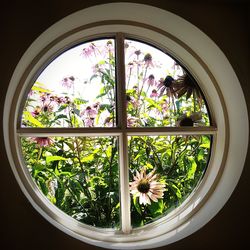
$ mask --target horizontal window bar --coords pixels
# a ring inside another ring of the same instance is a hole
[[[21,128],[17,130],[17,133],[21,136],[29,136],[33,137],[46,136],[94,136],[108,136],[113,135],[113,136],[117,135],[117,136],[121,134],[121,130],[117,128]]]
[[[212,126],[208,127],[161,127],[156,127],[152,128],[147,127],[141,128],[128,128],[126,129],[126,133],[129,135],[149,135],[147,134],[154,135],[199,135],[212,134],[216,134],[217,132],[217,128]]]
[[[37,136],[35,137],[44,136],[101,136],[120,135],[121,133],[125,133],[128,135],[194,135],[217,134],[217,128],[212,126],[213,127],[158,127],[128,128],[123,129],[119,128],[21,128],[16,131],[21,136]]]

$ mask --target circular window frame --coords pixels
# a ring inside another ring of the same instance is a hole
[[[113,3],[93,7],[79,11],[67,17],[55,24],[42,34],[30,47],[23,56],[16,68],[11,80],[7,94],[4,109],[4,136],[7,153],[13,171],[20,186],[27,197],[36,210],[55,226],[72,236],[88,243],[108,248],[130,249],[153,248],[171,243],[189,235],[197,230],[210,220],[221,209],[232,193],[238,181],[243,168],[248,142],[248,121],[247,110],[240,84],[230,64],[222,52],[207,36],[194,26],[183,19],[169,12],[151,6],[128,3]],[[182,205],[167,216],[149,225],[133,230],[131,234],[122,234],[113,230],[95,228],[77,222],[48,202],[22,168],[17,167],[22,161],[16,125],[19,119],[19,109],[22,99],[33,80],[49,62],[57,55],[81,41],[93,39],[98,36],[112,34],[109,31],[127,34],[133,38],[142,40],[149,43],[170,54],[179,61],[190,71],[197,81],[207,101],[211,113],[212,121],[216,122],[217,131],[213,143],[210,162],[205,175],[198,188]],[[109,16],[110,8],[112,8],[112,20]],[[240,129],[236,119],[241,120]],[[239,142],[243,147],[238,148]],[[237,161],[237,168],[233,167]]]

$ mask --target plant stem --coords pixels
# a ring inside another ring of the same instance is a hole
[[[43,147],[40,147],[38,155],[38,159],[36,160],[40,160],[40,159],[42,155]]]
[[[83,174],[83,179],[86,185],[87,186],[86,174],[84,170],[83,165],[81,161],[80,152],[79,143],[77,138],[74,138],[74,139],[76,146],[77,153],[76,158],[77,158],[81,169]],[[91,204],[92,209],[97,210],[97,209],[93,203],[92,197],[90,192],[87,187],[86,188],[83,188],[84,193],[89,200],[90,202],[90,206]]]

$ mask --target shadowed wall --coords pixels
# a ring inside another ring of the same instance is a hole
[[[250,110],[249,54],[249,5],[247,0],[229,1],[224,0],[211,1],[173,0],[157,1],[151,0],[139,1],[127,1],[128,2],[143,3],[162,8],[177,14],[195,25],[208,35],[224,52],[232,65],[241,83],[248,107]],[[31,206],[19,187],[9,165],[4,147],[2,127],[1,121],[0,160],[1,177],[0,186],[1,199],[0,208],[1,221],[0,236],[0,248],[8,250],[31,249],[41,250],[70,249],[78,250],[83,249],[96,250],[100,248],[85,244],[65,234],[50,224]],[[1,8],[0,22],[1,26],[0,53],[1,57],[0,103],[0,112],[2,118],[5,96],[9,82],[16,65],[27,48],[40,34],[60,19],[76,11],[93,5],[111,2],[122,2],[124,1],[77,0],[69,1],[63,0],[21,1],[13,0],[5,3]],[[233,194],[222,210],[204,227],[192,235],[180,241],[156,250],[165,249],[171,250],[184,249],[247,249],[249,245],[249,205],[250,151],[248,151],[245,167],[241,178]]]

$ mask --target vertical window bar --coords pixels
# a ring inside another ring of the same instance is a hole
[[[126,104],[126,84],[125,67],[124,44],[124,35],[121,33],[117,33],[116,38],[116,70],[117,84],[116,91],[117,115],[117,125],[121,130],[121,134],[119,140],[119,150],[120,156],[119,160],[120,172],[120,192],[121,214],[121,230],[125,233],[129,233],[131,230],[130,205],[129,179],[128,157],[127,136],[126,129],[127,125]]]
[[[131,225],[130,206],[130,202],[129,181],[128,160],[127,135],[123,132],[119,138],[119,151],[120,155],[119,159],[120,173],[120,188],[121,218],[121,230],[125,233],[130,233],[131,229]]]
[[[124,44],[124,36],[122,33],[118,33],[116,37],[116,79],[117,77],[116,86],[116,94],[117,122],[117,126],[123,130],[125,130],[127,126],[126,96],[126,84],[125,65]]]

